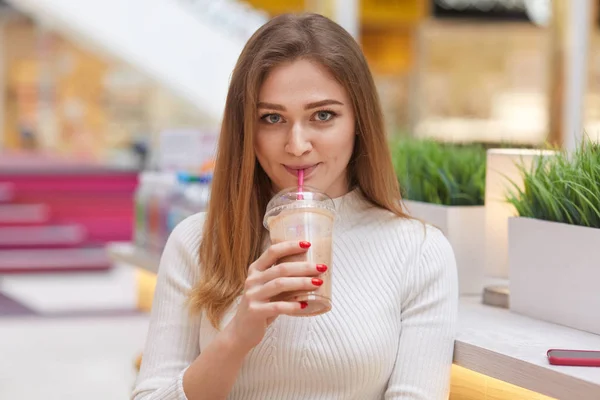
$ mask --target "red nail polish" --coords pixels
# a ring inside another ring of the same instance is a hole
[[[300,303],[301,309],[306,309],[304,308],[308,307],[308,303],[303,301],[301,302]]]
[[[318,278],[313,278],[312,280],[312,284],[316,286],[321,286],[323,284],[323,280],[322,280]]]
[[[300,241],[299,246],[304,249],[306,249],[310,248],[311,244],[310,242],[306,241]]]
[[[317,264],[316,267],[317,271],[322,272],[326,272],[328,268],[326,265],[322,264]]]

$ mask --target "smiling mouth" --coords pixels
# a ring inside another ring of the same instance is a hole
[[[304,166],[294,166],[294,167],[286,165],[283,165],[288,172],[289,173],[294,176],[297,177],[300,170],[304,170],[304,179],[307,179],[312,173],[321,163],[317,163],[317,164],[308,165]]]

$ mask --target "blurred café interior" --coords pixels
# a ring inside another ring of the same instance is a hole
[[[489,243],[492,201],[487,198],[494,148],[575,152],[582,142],[597,143],[600,136],[600,17],[596,0],[88,0],[0,0],[0,283],[0,399],[120,400],[129,398],[142,354],[160,254],[173,227],[187,216],[204,210],[209,199],[215,150],[230,73],[245,42],[267,19],[283,13],[311,11],[327,15],[345,27],[360,43],[372,71],[384,109],[389,140],[434,142],[441,146],[479,146],[481,167],[480,203],[437,206],[475,208]],[[511,262],[511,273],[485,266],[485,254],[466,269],[483,276],[474,289],[462,292],[450,398],[454,400],[555,399],[575,400],[600,399],[600,368],[550,366],[545,350],[560,346],[600,351],[600,328],[598,310],[600,299],[597,284],[600,274],[598,246],[588,249],[596,270],[581,279],[596,282],[596,291],[583,306],[564,300],[575,310],[587,310],[587,315],[578,319],[535,313],[523,305],[508,244],[501,255]],[[584,254],[577,237],[600,239],[600,226],[591,223],[561,242],[567,253]],[[455,238],[457,255],[469,254],[458,226],[447,231]],[[597,202],[591,220],[600,221]],[[556,297],[564,290],[553,287]]]

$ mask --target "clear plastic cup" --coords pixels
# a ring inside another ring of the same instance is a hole
[[[322,285],[309,292],[301,291],[284,293],[271,300],[276,301],[289,301],[306,302],[308,306],[297,313],[301,316],[312,316],[322,314],[331,310],[332,237],[335,215],[335,205],[332,199],[325,194],[306,186],[300,188],[288,188],[275,195],[268,204],[263,224],[269,231],[272,245],[284,241],[310,241],[311,246],[306,253],[286,257],[278,261],[278,263],[299,261],[306,261],[313,264],[324,264],[328,267],[327,271],[318,277],[324,281]]]

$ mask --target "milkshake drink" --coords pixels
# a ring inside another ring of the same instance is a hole
[[[271,243],[274,244],[285,241],[307,241],[311,243],[311,247],[304,253],[283,258],[277,263],[302,261],[306,261],[312,264],[324,264],[328,267],[327,271],[318,277],[324,281],[322,285],[309,292],[300,291],[283,293],[272,300],[277,301],[290,301],[305,302],[309,305],[297,314],[303,316],[311,316],[325,313],[331,309],[332,240],[333,227],[335,216],[335,205],[329,196],[304,186],[302,189],[294,188],[284,190],[273,197],[268,205],[264,220],[264,226],[269,230]]]

